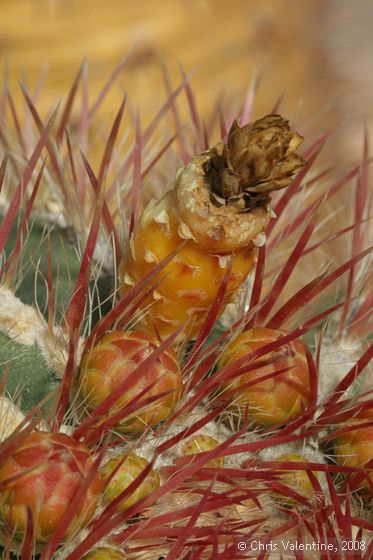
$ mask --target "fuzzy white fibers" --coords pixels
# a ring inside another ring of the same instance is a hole
[[[340,340],[331,337],[327,337],[321,347],[319,371],[319,400],[329,395],[338,385],[362,355],[362,346],[360,342],[348,337],[344,337]],[[368,380],[364,371],[352,385],[348,391],[348,396],[352,396],[359,392],[360,387]],[[370,389],[366,385],[363,390]]]
[[[21,423],[25,417],[24,415],[17,405],[13,403],[10,399],[5,396],[0,396],[0,442],[6,439]]]
[[[14,295],[13,291],[3,286],[0,286],[0,330],[17,343],[30,346],[35,344],[39,347],[47,363],[58,376],[62,377],[67,362],[68,354],[68,339],[55,327],[53,333],[49,331],[48,326],[40,312],[33,307],[24,303]]]

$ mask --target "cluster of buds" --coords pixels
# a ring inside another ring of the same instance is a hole
[[[150,203],[134,226],[123,258],[119,259],[119,292],[125,301],[131,288],[148,275],[147,293],[138,291],[137,330],[129,330],[120,311],[110,324],[103,317],[96,340],[91,333],[76,372],[76,383],[71,383],[69,396],[82,412],[72,417],[80,422],[71,435],[35,430],[12,447],[0,469],[0,521],[18,542],[26,542],[31,533],[37,543],[50,542],[60,530],[60,542],[73,540],[89,523],[100,536],[101,528],[117,521],[124,534],[122,543],[118,532],[88,541],[81,560],[122,560],[133,553],[125,548],[136,530],[135,524],[147,521],[152,535],[151,508],[174,505],[187,514],[171,521],[176,553],[186,534],[183,524],[195,505],[191,528],[203,535],[209,521],[214,528],[224,520],[231,529],[242,523],[263,523],[266,499],[271,502],[272,510],[286,515],[293,509],[321,504],[316,489],[321,488],[319,472],[308,466],[308,458],[294,451],[273,458],[291,467],[279,467],[266,479],[265,463],[261,472],[260,454],[240,452],[257,438],[264,449],[266,439],[301,416],[313,402],[310,352],[299,337],[283,343],[289,333],[263,321],[260,311],[241,334],[226,331],[209,356],[203,355],[208,319],[214,321],[239,292],[257,261],[259,248],[266,242],[265,232],[272,216],[270,193],[288,186],[306,161],[296,153],[303,140],[280,115],[271,114],[241,127],[235,120],[225,140],[192,158],[178,173],[172,187],[159,201]],[[372,483],[372,428],[354,425],[334,439],[334,454],[339,465],[362,468],[366,476],[350,477],[350,488],[371,495]],[[226,427],[225,417],[238,417],[241,435]],[[202,408],[211,419],[199,418],[193,426],[192,407]],[[222,427],[230,434],[229,446],[218,433]],[[160,509],[159,519],[171,519],[173,515]],[[197,344],[190,349],[186,343],[198,336]],[[154,527],[154,534],[163,536],[163,527]],[[222,533],[224,542],[231,538],[228,530]],[[247,426],[255,427],[255,434],[245,432]],[[233,477],[242,477],[242,489]],[[163,486],[172,490],[162,494]]]
[[[155,288],[143,305],[151,308],[144,316],[140,331],[116,330],[108,332],[88,347],[82,358],[76,385],[80,401],[97,426],[104,425],[113,416],[119,419],[109,427],[127,437],[154,429],[175,411],[183,391],[181,368],[176,354],[170,347],[159,353],[160,340],[185,323],[184,337],[191,339],[197,334],[230,267],[223,306],[231,300],[243,284],[253,266],[271,216],[270,192],[287,186],[305,161],[295,152],[304,139],[291,131],[288,122],[278,115],[269,115],[242,128],[234,121],[226,140],[193,158],[177,175],[173,187],[160,201],[149,206],[135,227],[126,253],[120,265],[119,274],[122,294],[164,258],[174,252],[175,256],[154,280]],[[110,503],[122,494],[126,495],[116,510],[124,511],[159,487],[161,477],[153,468],[130,496],[125,491],[148,466],[147,461],[133,453],[117,454],[94,471],[92,452],[73,437],[59,433],[35,431],[23,439],[0,468],[0,517],[20,540],[32,525],[36,542],[45,542],[53,535],[66,515],[69,505],[87,477],[91,479],[62,539],[66,539],[84,527],[92,518],[100,494],[104,503]],[[285,423],[307,403],[307,372],[302,344],[296,341],[265,357],[272,363],[221,386],[222,394],[238,390],[231,404],[248,408],[253,420],[263,424]],[[233,360],[277,338],[281,333],[264,329],[256,329],[242,334],[233,345],[225,349],[218,363],[218,371]],[[220,443],[209,435],[201,432],[180,442],[179,454],[189,456],[215,449]],[[124,558],[120,550],[101,547],[89,551],[84,558]],[[289,367],[287,372],[246,390],[245,384],[262,375],[267,375],[282,367]],[[224,457],[217,457],[205,466],[224,469]]]

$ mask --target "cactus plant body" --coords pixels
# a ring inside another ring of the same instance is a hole
[[[209,115],[199,115],[188,78],[184,77],[148,126],[143,129],[140,117],[129,118],[125,98],[106,137],[100,115],[101,102],[116,79],[114,73],[96,101],[90,99],[86,67],[82,66],[63,105],[45,119],[34,98],[24,87],[25,118],[6,87],[0,102],[0,391],[0,537],[3,557],[36,560],[126,559],[130,560],[255,558],[267,560],[326,557],[324,553],[297,550],[294,544],[354,542],[354,560],[369,560],[372,554],[371,453],[372,296],[371,253],[366,227],[370,219],[369,144],[365,138],[362,161],[340,178],[324,168],[319,154],[329,135],[311,140],[302,117],[297,124],[306,142],[279,113],[279,103],[264,117],[254,120],[252,88],[241,109],[236,102],[223,107],[219,99]],[[342,194],[350,197],[350,221],[339,226],[331,208],[339,214]],[[253,537],[263,543],[290,542],[287,549],[253,551],[248,547]],[[192,121],[180,126],[179,104],[185,91]],[[168,113],[173,115],[176,134],[159,138],[160,128],[169,130]],[[343,259],[333,248],[345,246]],[[104,138],[103,153],[96,156]]]

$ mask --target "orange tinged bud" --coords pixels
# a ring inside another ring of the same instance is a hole
[[[182,442],[180,449],[181,455],[194,455],[199,453],[206,452],[210,451],[219,446],[219,442],[212,437],[205,434],[197,434],[193,436]],[[225,460],[224,457],[218,457],[210,461],[204,466],[208,467],[224,467]]]
[[[24,438],[20,445],[4,463],[0,468],[0,517],[4,523],[9,523],[17,538],[23,538],[27,525],[27,508],[30,508],[33,517],[34,533],[36,542],[46,542],[55,531],[75,495],[84,482],[93,466],[94,460],[88,448],[68,435],[60,433],[34,432]],[[96,473],[76,514],[64,537],[68,537],[86,525],[93,516],[97,501],[102,489],[101,477]],[[19,477],[12,481],[12,477]]]
[[[267,426],[285,423],[301,412],[302,408],[307,405],[309,398],[309,375],[306,355],[303,343],[299,340],[295,340],[265,355],[256,361],[266,361],[273,360],[273,363],[263,366],[258,363],[258,368],[233,379],[225,385],[221,394],[223,398],[226,391],[233,391],[229,397],[229,407],[243,414],[247,411],[251,419],[259,424]],[[226,347],[218,362],[218,370],[247,354],[248,358],[251,352],[272,342],[286,334],[282,331],[265,328],[254,328],[240,334],[231,344]],[[266,380],[255,382],[261,378],[284,368],[290,368],[289,370]],[[256,383],[246,387],[245,385],[252,382]]]
[[[334,441],[334,452],[335,458],[338,464],[349,467],[363,467],[368,463],[373,460],[373,426],[354,429],[354,425],[352,423],[351,430],[336,437]],[[359,482],[354,483],[354,479],[357,475],[352,475],[350,487],[354,490],[359,490],[363,492],[373,494],[371,484],[373,484],[373,468],[370,468],[368,476],[370,480],[370,485],[367,477],[362,480],[359,476]],[[360,420],[355,423],[360,424],[364,420]]]
[[[129,382],[109,412],[113,413],[128,405],[148,387],[150,388],[140,398],[138,410],[126,417],[118,424],[117,429],[123,432],[132,432],[141,431],[150,426],[154,426],[168,417],[176,406],[182,386],[181,372],[174,352],[170,349],[166,350],[149,366],[144,374],[131,381],[130,377],[134,369],[138,366],[156,350],[160,343],[154,337],[139,331],[126,332],[114,331],[107,334],[89,351],[83,357],[80,372],[81,393],[88,410],[92,411],[99,405],[122,383],[128,378]],[[148,404],[140,405],[142,401],[166,392],[169,393]]]

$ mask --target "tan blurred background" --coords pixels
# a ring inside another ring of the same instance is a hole
[[[40,77],[44,75],[44,84],[38,105],[50,109],[59,99],[64,98],[84,56],[88,60],[91,101],[115,67],[132,47],[136,46],[104,108],[103,116],[112,119],[124,92],[128,91],[133,106],[139,105],[143,120],[148,121],[166,97],[158,58],[163,55],[171,74],[173,86],[180,82],[179,61],[187,72],[194,71],[192,83],[202,115],[210,109],[218,91],[225,90],[228,99],[242,99],[255,69],[262,78],[254,114],[259,115],[271,108],[279,94],[285,93],[283,110],[287,117],[299,118],[306,130],[319,131],[346,120],[351,136],[344,140],[348,156],[359,149],[360,139],[355,133],[361,131],[363,115],[370,117],[372,103],[367,84],[373,51],[370,31],[373,14],[372,4],[365,0],[229,0],[0,0],[0,60],[3,71],[9,74],[10,89],[17,100],[20,96],[17,80],[25,81],[31,89],[36,87]]]
[[[325,63],[320,42],[319,27],[324,2],[319,0],[304,0],[300,3],[289,0],[39,0],[1,0],[0,35],[0,49],[2,64],[8,64],[12,91],[16,92],[18,79],[26,80],[30,88],[35,86],[42,70],[47,71],[41,102],[49,106],[65,94],[84,56],[89,60],[89,76],[92,95],[97,90],[132,46],[137,45],[128,64],[121,74],[116,92],[118,104],[124,90],[128,91],[131,100],[139,103],[145,119],[154,112],[164,97],[158,54],[163,54],[169,66],[174,84],[180,80],[179,61],[187,72],[194,71],[192,82],[201,112],[209,108],[218,90],[224,89],[231,94],[244,94],[254,69],[263,76],[257,110],[268,110],[282,92],[286,93],[285,107],[295,114],[303,103],[302,118],[308,117],[319,110],[328,108],[329,102],[326,96]]]

